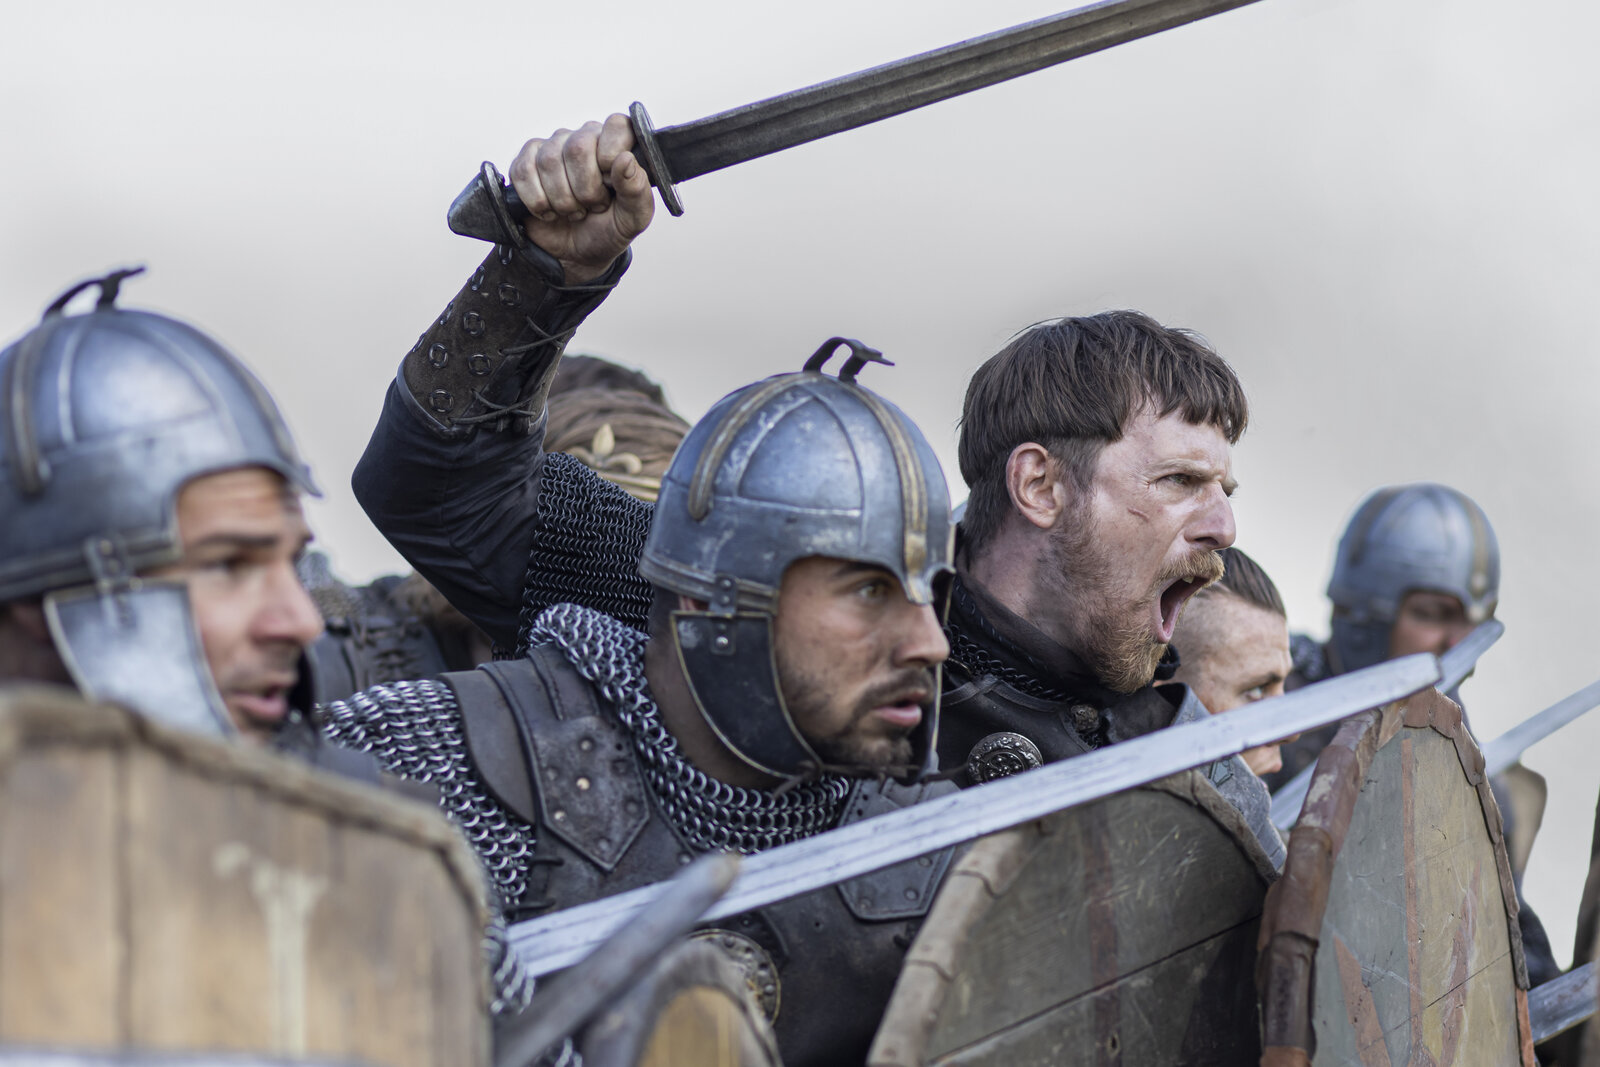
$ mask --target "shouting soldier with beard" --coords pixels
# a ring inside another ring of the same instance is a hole
[[[958,456],[969,490],[947,630],[951,646],[940,757],[974,782],[1078,754],[1207,714],[1195,696],[1182,684],[1154,687],[1177,669],[1171,638],[1187,599],[1223,574],[1220,552],[1234,542],[1230,448],[1244,431],[1248,415],[1244,391],[1229,365],[1198,337],[1127,310],[1035,324],[977,370],[966,394]],[[1208,778],[1245,815],[1271,857],[1281,861],[1284,849],[1268,817],[1269,794],[1237,756],[1207,768]]]

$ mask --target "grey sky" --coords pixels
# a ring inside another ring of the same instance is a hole
[[[1461,487],[1486,507],[1504,547],[1503,639],[1465,690],[1474,724],[1484,738],[1597,677],[1594,583],[1584,564],[1600,515],[1592,410],[1598,378],[1589,311],[1600,277],[1596,92],[1588,50],[1600,12],[1574,0],[1266,0],[1247,9],[685,185],[686,217],[657,216],[628,279],[572,346],[647,368],[691,417],[733,386],[795,365],[829,334],[860,335],[900,364],[866,379],[909,411],[937,443],[955,487],[954,424],[969,371],[1017,329],[1043,317],[1128,306],[1203,332],[1241,372],[1254,403],[1251,430],[1236,450],[1238,541],[1277,578],[1297,627],[1326,632],[1325,586],[1336,534],[1363,494],[1381,484],[1431,478]],[[312,519],[343,574],[363,578],[398,566],[349,497],[348,479],[398,359],[474,266],[483,249],[444,230],[443,210],[483,158],[505,165],[523,140],[643,100],[666,125],[1054,11],[1047,1],[762,4],[729,0],[489,7],[397,0],[383,3],[95,3],[15,5],[7,12],[8,62],[0,67],[0,332],[18,334],[67,282],[121,263],[150,264],[125,300],[199,321],[243,354],[276,393],[328,493]],[[1526,762],[1550,778],[1551,804],[1525,889],[1567,958],[1597,792],[1600,716],[1535,750]]]

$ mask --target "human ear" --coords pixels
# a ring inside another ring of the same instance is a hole
[[[1070,488],[1059,474],[1059,464],[1055,463],[1045,447],[1035,442],[1026,442],[1017,446],[1008,458],[1006,468],[1006,482],[1013,509],[1032,525],[1041,529],[1053,528],[1068,505]]]

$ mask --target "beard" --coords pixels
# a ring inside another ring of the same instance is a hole
[[[1103,686],[1117,693],[1133,693],[1150,683],[1169,646],[1151,635],[1148,620],[1149,608],[1173,581],[1198,578],[1197,590],[1220,579],[1225,569],[1218,552],[1202,548],[1163,566],[1149,587],[1130,595],[1127,580],[1118,575],[1120,561],[1114,549],[1099,535],[1093,523],[1079,510],[1053,537],[1055,559],[1062,584],[1061,600],[1068,614],[1069,629],[1075,636],[1073,647]]]
[[[911,668],[898,671],[890,678],[867,689],[854,703],[843,725],[819,735],[801,725],[836,720],[834,689],[827,681],[789,664],[780,649],[776,657],[780,690],[795,725],[817,756],[835,772],[861,771],[876,772],[910,766],[914,755],[909,730],[869,731],[862,728],[868,716],[876,708],[892,703],[909,690],[920,689],[937,695],[940,682],[934,670]],[[924,725],[932,708],[923,705]]]

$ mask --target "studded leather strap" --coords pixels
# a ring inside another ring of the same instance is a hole
[[[401,367],[401,381],[430,425],[442,436],[465,436],[485,425],[495,431],[526,432],[542,414],[549,385],[569,337],[625,273],[632,254],[624,252],[604,275],[585,285],[563,286],[560,264],[540,249],[525,242],[519,249],[510,244],[497,246],[406,356]]]

